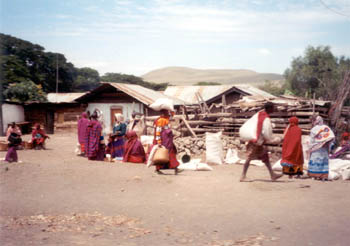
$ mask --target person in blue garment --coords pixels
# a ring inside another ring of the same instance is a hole
[[[113,128],[113,132],[114,133],[109,136],[109,142],[107,146],[107,151],[106,153],[110,154],[112,158],[119,160],[123,160],[124,146],[124,137],[126,133],[127,126],[124,122],[124,118],[122,114],[118,113],[115,116],[116,122]]]

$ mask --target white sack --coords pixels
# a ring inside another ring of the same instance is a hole
[[[173,101],[171,99],[167,98],[157,98],[155,102],[150,105],[149,107],[156,111],[159,111],[163,109],[171,111],[174,111]]]
[[[265,166],[265,165],[262,161],[258,160],[251,160],[250,163],[250,165],[253,165],[261,167],[261,166]],[[235,163],[238,164],[245,164],[245,162],[246,160],[239,159],[239,161]]]
[[[334,171],[329,171],[328,178],[328,180],[335,180],[339,179],[340,175],[340,174]]]
[[[256,139],[257,126],[258,118],[258,113],[256,113],[241,126],[239,130],[239,135],[241,140],[244,141],[248,141]]]
[[[180,162],[180,166],[179,164],[178,169],[183,170],[200,171],[211,171],[213,170],[212,167],[211,167],[205,163],[200,163],[200,159],[192,159],[190,162],[186,163],[184,163]]]
[[[283,167],[282,168],[281,161],[283,159],[279,159],[281,160],[276,161],[274,165],[272,166],[272,170],[275,171],[282,171]]]
[[[232,148],[228,149],[227,154],[226,152],[225,163],[228,164],[232,164],[237,163],[240,159],[239,160],[238,154],[236,149],[230,149]]]
[[[140,138],[141,144],[144,145],[152,145],[153,143],[154,136],[150,135],[141,135]]]
[[[343,180],[350,180],[350,169],[345,169],[341,174]]]
[[[79,155],[77,156],[81,155],[81,147],[79,143],[77,143],[77,146],[75,150],[76,155]]]
[[[222,132],[214,133],[206,132],[206,163],[211,164],[219,164],[219,165],[223,164],[223,146],[221,136],[222,138]]]
[[[153,165],[153,161],[154,155],[157,149],[159,148],[158,145],[154,145],[151,151],[147,161],[147,167],[151,167],[149,166]]]

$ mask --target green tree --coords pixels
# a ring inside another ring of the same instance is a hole
[[[87,67],[83,68],[77,69],[77,77],[73,84],[73,90],[76,91],[87,91],[92,90],[98,87],[100,83],[100,77],[98,71]]]
[[[267,80],[266,80],[263,85],[259,86],[258,88],[271,94],[275,96],[279,96],[284,94],[286,89],[286,85],[284,83],[282,84],[274,82]]]
[[[31,102],[35,101],[44,102],[46,101],[46,95],[43,91],[41,85],[38,85],[31,81],[22,81],[24,82],[10,84],[4,91],[4,94],[9,100],[19,102]]]
[[[314,92],[316,97],[326,100],[331,100],[336,97],[337,89],[343,79],[346,68],[350,62],[349,58],[342,57],[338,58],[333,55],[329,46],[320,46],[316,47],[308,46],[303,57],[294,58],[291,63],[291,68],[289,68],[285,71],[284,75],[286,79],[287,89],[297,95],[311,98]]]
[[[163,90],[165,90],[169,83],[160,83],[160,84],[148,82],[145,81],[141,78],[133,75],[129,75],[117,73],[107,73],[101,77],[101,81],[106,82],[115,82],[120,83],[135,84],[158,91]]]
[[[199,82],[194,85],[199,86],[203,86],[218,85],[222,85],[220,83],[216,82]]]
[[[0,60],[1,82],[5,91],[9,85],[15,83],[20,83],[26,81],[31,81],[38,85],[41,85],[44,92],[56,92],[56,71],[57,63],[59,70],[58,82],[60,92],[68,92],[72,90],[74,82],[77,76],[77,70],[72,63],[67,62],[66,58],[62,54],[47,52],[45,52],[43,47],[11,36],[0,33]]]

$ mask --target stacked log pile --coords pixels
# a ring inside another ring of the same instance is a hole
[[[229,105],[223,106],[220,104],[214,106],[222,108],[222,113],[208,113],[193,115],[188,115],[188,119],[187,122],[195,133],[200,135],[206,132],[212,132],[223,131],[224,136],[225,135],[236,137],[238,136],[239,129],[245,121],[259,111],[262,110],[267,100],[254,100],[254,98],[246,97],[236,103]],[[309,134],[311,127],[312,117],[316,115],[321,115],[327,122],[330,102],[308,100],[296,98],[281,97],[281,98],[268,99],[276,105],[277,110],[271,116],[271,120],[274,125],[274,134],[282,134],[288,123],[288,119],[292,116],[297,116],[299,119],[299,126],[301,127],[303,134]],[[182,126],[181,131],[188,132],[188,128]]]
[[[177,140],[177,146],[181,149],[191,149],[192,154],[200,154],[205,148],[205,133],[222,131],[225,137],[224,142],[225,149],[232,147],[240,149],[244,148],[244,143],[239,143],[239,128],[252,116],[259,111],[263,109],[264,105],[267,101],[273,102],[276,106],[277,110],[271,116],[271,120],[274,125],[273,131],[275,135],[282,137],[284,130],[288,125],[288,121],[291,116],[297,116],[299,119],[299,125],[302,130],[303,135],[308,135],[312,126],[312,117],[318,115],[322,116],[327,123],[330,102],[325,101],[309,100],[292,97],[283,97],[266,99],[249,97],[245,97],[235,103],[229,105],[221,104],[212,105],[208,108],[216,107],[216,111],[222,111],[218,113],[211,113],[210,110],[203,111],[203,108],[194,109],[192,105],[188,110],[184,109],[182,115],[176,115],[174,124],[175,134],[178,137],[182,137]],[[271,152],[281,152],[281,144],[272,144],[268,146]],[[349,113],[345,109],[345,114]],[[191,114],[185,113],[190,111]],[[186,138],[183,137],[190,136]]]

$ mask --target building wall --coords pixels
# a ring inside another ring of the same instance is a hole
[[[116,108],[121,108],[123,113],[124,119],[125,120],[130,119],[131,117],[132,111],[135,111],[143,114],[144,112],[144,108],[143,104],[139,103],[134,103],[134,110],[133,107],[133,103],[99,103],[93,102],[88,104],[88,106],[86,110],[90,112],[91,114],[96,110],[94,109],[98,109],[103,113],[104,127],[104,134],[108,134],[112,131],[111,124],[111,109]]]
[[[3,105],[2,103],[3,122],[3,127],[4,131],[4,135],[7,130],[8,126],[9,123],[14,122],[23,122],[25,119],[24,110],[23,106],[19,105],[11,104],[4,103]]]

